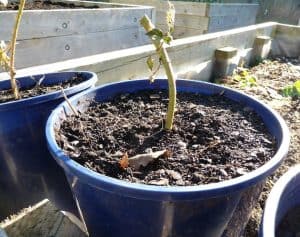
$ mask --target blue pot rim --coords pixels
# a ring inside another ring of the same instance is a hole
[[[284,194],[289,183],[295,178],[300,175],[300,165],[298,164],[289,169],[285,174],[281,176],[272,189],[268,197],[265,205],[262,223],[259,236],[271,237],[275,237],[276,223],[278,210],[280,201],[284,195]],[[270,231],[274,231],[271,234]]]
[[[268,106],[251,96],[233,89],[207,82],[193,80],[177,79],[177,81],[185,81],[209,85],[217,88],[239,94],[245,97],[252,99],[266,110],[272,113],[280,125],[282,136],[282,141],[276,153],[272,159],[257,169],[242,176],[228,180],[216,183],[207,184],[192,186],[158,186],[132,183],[103,175],[84,167],[75,161],[68,157],[58,145],[55,139],[53,127],[58,115],[59,110],[63,109],[64,106],[67,106],[66,102],[61,103],[51,114],[46,125],[46,134],[48,149],[52,155],[63,169],[76,177],[75,181],[79,178],[81,183],[83,182],[98,189],[102,189],[111,192],[119,193],[124,196],[129,196],[136,198],[154,200],[187,200],[200,199],[210,197],[216,197],[221,195],[225,195],[229,192],[235,192],[249,187],[264,179],[278,167],[283,159],[287,154],[289,146],[290,137],[288,128],[284,121],[279,114]],[[110,83],[100,86],[80,93],[72,97],[70,101],[75,101],[85,95],[105,87],[116,84],[120,84],[129,82],[144,81],[140,79]],[[77,182],[72,182],[71,186],[75,186]],[[98,185],[101,181],[101,187]]]
[[[8,110],[12,110],[18,108],[22,108],[42,103],[45,103],[51,100],[52,100],[63,97],[62,93],[59,91],[55,91],[53,92],[52,92],[37,96],[33,97],[26,98],[15,101],[11,101],[3,103],[0,103],[0,111]],[[84,71],[66,71],[64,72],[59,72],[40,74],[33,75],[29,76],[25,76],[16,78],[18,80],[22,80],[32,76],[33,77],[35,77],[47,75],[49,76],[54,75],[58,75],[69,74],[80,73],[90,75],[89,79],[74,86],[68,88],[64,90],[66,94],[66,95],[70,94],[74,91],[81,91],[81,89],[85,88],[89,85],[94,85],[95,84],[97,80],[97,76],[94,72]],[[0,81],[0,83],[3,83],[10,80],[9,79],[5,80]]]

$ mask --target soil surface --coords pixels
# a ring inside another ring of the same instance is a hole
[[[275,149],[275,142],[267,132],[259,116],[250,108],[229,100],[222,95],[208,96],[202,96],[198,94],[178,93],[177,109],[173,131],[163,131],[162,126],[168,100],[166,91],[142,91],[137,93],[119,95],[109,102],[101,103],[96,103],[78,117],[70,117],[62,125],[56,136],[59,145],[75,160],[86,167],[105,175],[132,182],[156,185],[170,185],[183,186],[213,183],[238,177],[259,167],[271,158]],[[137,155],[166,150],[161,158],[153,159],[149,164],[133,167],[129,161],[129,166],[123,166],[121,162]]]
[[[35,86],[28,88],[21,88],[20,93],[21,98],[23,99],[41,95],[52,92],[59,91],[63,88],[64,89],[77,85],[84,81],[86,81],[85,77],[84,79],[80,74],[77,74],[77,75],[61,83],[52,85],[44,85],[42,80],[43,78],[36,80],[33,76],[31,80],[35,80],[36,82]],[[15,100],[13,96],[13,94],[11,90],[4,90],[0,91],[0,103],[3,103]]]
[[[291,209],[285,216],[282,221],[279,225],[276,231],[276,237],[299,237],[300,235],[300,206],[298,206],[296,207]]]
[[[94,5],[88,6],[89,5],[83,6],[77,5],[70,3],[58,2],[44,1],[40,0],[36,0],[34,1],[27,1],[25,5],[25,10],[38,10],[43,9],[41,10],[60,9],[74,9],[93,8],[99,8],[99,7]],[[13,2],[9,1],[8,5],[6,7],[0,6],[0,10],[18,10],[19,5],[18,2]]]
[[[248,86],[244,86],[240,83],[234,80],[234,76],[232,77],[224,78],[223,81],[226,85],[240,90],[246,93],[254,96],[269,105],[278,112],[279,112],[286,122],[289,128],[291,135],[291,142],[288,155],[276,173],[269,178],[265,186],[259,202],[254,211],[246,229],[245,237],[254,237],[258,236],[258,229],[264,206],[269,193],[274,184],[280,177],[284,173],[293,165],[300,163],[300,98],[283,97],[281,94],[281,89],[288,85],[292,85],[295,81],[300,79],[300,62],[299,58],[293,58],[280,57],[270,60],[266,60],[253,68],[249,69],[249,74],[257,77],[257,85],[252,87]]]

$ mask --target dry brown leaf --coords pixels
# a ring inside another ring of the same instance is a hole
[[[164,158],[170,158],[172,155],[171,151],[170,151],[167,149],[166,149],[164,154],[163,155]]]
[[[165,156],[167,150],[161,150],[163,151],[159,151],[143,154],[139,154],[135,156],[128,158],[129,166],[135,170],[138,170],[141,166],[145,167],[146,166],[155,159],[159,158],[161,156]]]
[[[125,152],[119,161],[119,164],[122,169],[124,169],[128,168],[129,164],[129,161],[127,152]]]

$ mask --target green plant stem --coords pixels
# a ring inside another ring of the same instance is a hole
[[[166,49],[163,42],[159,41],[152,40],[157,52],[160,57],[166,73],[168,79],[169,95],[169,100],[168,107],[165,124],[165,129],[167,130],[171,130],[173,125],[174,116],[176,103],[176,79],[175,74],[172,67],[170,58],[169,57]],[[141,25],[143,26],[147,33],[153,30],[155,27],[147,16],[144,16],[140,21]]]
[[[16,18],[15,24],[13,29],[13,33],[11,43],[11,47],[10,66],[10,70],[11,86],[14,96],[16,100],[21,98],[20,97],[18,87],[16,83],[15,74],[16,76],[15,65],[15,59],[16,43],[18,32],[25,4],[26,0],[20,0],[20,2],[18,12]]]

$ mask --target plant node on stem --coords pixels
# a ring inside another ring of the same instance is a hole
[[[155,27],[151,21],[147,16],[144,16],[140,21],[140,23],[144,28],[147,33],[147,34],[151,39],[156,49],[156,51],[160,58],[165,70],[168,79],[169,97],[168,110],[166,115],[165,128],[167,130],[171,130],[173,125],[174,116],[176,103],[176,79],[175,74],[172,67],[171,62],[166,49],[164,45],[165,39],[160,30],[155,28]]]

